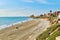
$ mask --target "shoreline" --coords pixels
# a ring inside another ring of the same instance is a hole
[[[22,21],[21,21],[14,23],[7,25],[2,25],[0,26],[0,30],[5,28],[10,27],[15,25],[24,23],[25,22],[33,20],[31,17],[30,19],[29,19]]]
[[[8,27],[0,31],[0,38],[1,40],[6,40],[10,39],[15,40],[20,40],[18,39],[22,40],[25,40],[25,39],[28,40],[30,40],[30,35],[32,37],[31,40],[36,39],[36,38],[40,33],[44,31],[43,29],[47,29],[48,25],[49,22],[43,19],[29,19],[31,20],[22,21],[24,22],[20,24],[19,21],[17,25],[16,24],[12,25],[14,26]],[[3,38],[4,36],[4,39]],[[27,39],[26,38],[27,38],[29,39]],[[22,39],[22,38],[23,38],[23,39]]]

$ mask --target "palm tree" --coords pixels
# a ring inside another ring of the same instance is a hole
[[[50,10],[50,13],[52,13],[52,10]]]
[[[49,16],[50,23],[54,24],[53,23],[53,15],[52,17],[53,13],[52,15],[52,10],[50,10],[50,18]]]

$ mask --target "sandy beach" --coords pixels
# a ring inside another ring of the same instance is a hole
[[[40,34],[45,30],[47,29],[49,22],[45,20],[41,19],[43,20],[37,19],[33,20],[32,20],[18,24],[10,26],[10,27],[5,28],[1,30],[0,31],[0,40],[36,40],[36,37]]]

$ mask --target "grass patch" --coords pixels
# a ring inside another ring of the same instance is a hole
[[[50,35],[50,33],[52,33],[55,29],[56,31],[56,28],[60,27],[60,23],[56,24],[53,25],[41,34],[38,36],[36,40],[46,40],[46,37],[47,39]]]
[[[50,36],[49,36],[47,40],[56,40],[56,37],[59,36],[60,36],[60,30],[58,31],[57,31]]]

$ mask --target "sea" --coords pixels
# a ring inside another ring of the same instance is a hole
[[[13,23],[14,24],[21,22],[26,21],[31,18],[25,17],[0,17],[0,29],[8,27],[10,24],[10,27]]]

